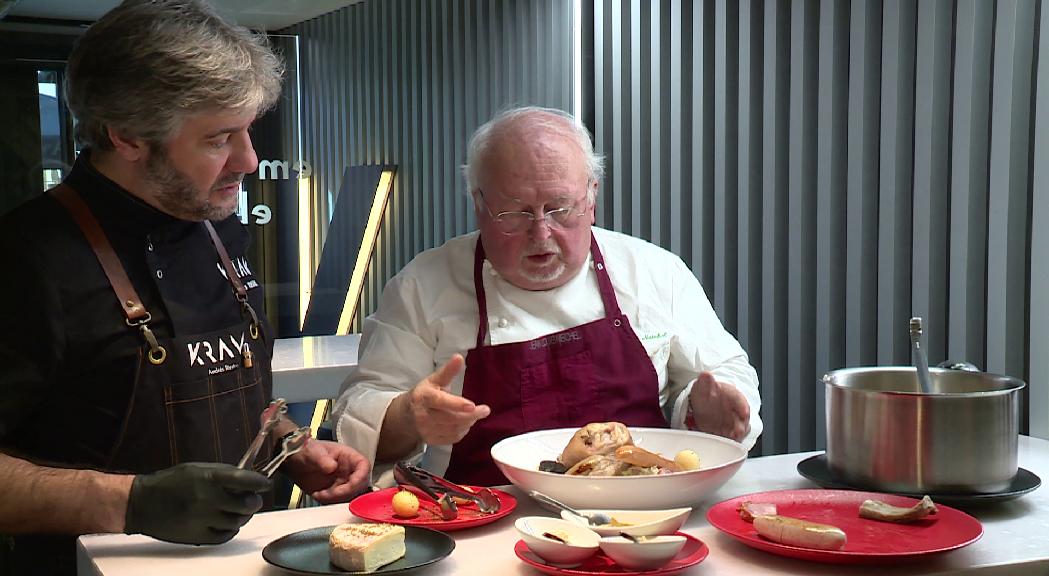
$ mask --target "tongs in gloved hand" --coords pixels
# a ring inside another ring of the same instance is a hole
[[[260,416],[260,429],[255,438],[238,464],[238,468],[245,469],[251,467],[267,437],[287,411],[287,402],[282,398],[278,398],[270,403]],[[298,452],[303,448],[310,437],[310,428],[302,427],[289,434],[282,439],[279,453],[260,469],[260,473],[270,477],[288,457]]]
[[[268,435],[288,410],[286,401],[281,397],[272,401],[269,405],[262,413],[260,417],[260,428],[255,438],[241,459],[238,464],[238,468],[245,469],[251,466],[256,458]]]
[[[496,495],[488,488],[480,488],[475,493],[430,472],[404,462],[399,462],[395,465],[394,472],[395,479],[398,483],[417,487],[441,506],[442,510],[442,517],[448,514],[448,507],[457,514],[455,504],[451,497],[457,497],[477,502],[479,508],[482,512],[490,514],[499,511],[501,503]],[[444,495],[439,497],[434,492],[440,492]]]
[[[301,427],[284,437],[281,442],[281,450],[273,459],[259,471],[267,477],[271,477],[274,472],[283,464],[284,460],[302,450],[311,437],[311,432],[309,427]]]

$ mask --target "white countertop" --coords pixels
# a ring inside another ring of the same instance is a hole
[[[273,373],[274,397],[281,397],[291,403],[313,401],[338,397],[342,383],[357,363],[360,334],[312,336],[296,338],[279,339],[274,342]]]
[[[168,544],[142,536],[96,535],[79,538],[80,576],[194,575],[255,575],[278,576],[289,574],[264,562],[260,550],[269,542],[291,532],[354,520],[345,504],[256,515],[232,542],[216,547],[197,547]],[[983,575],[1049,573],[1049,488],[1043,487],[1018,499],[968,510],[983,523],[985,533],[979,541],[962,549],[887,568],[911,575],[974,573]],[[816,487],[796,472],[797,463],[816,452],[755,458],[748,460],[736,475],[705,504],[696,508],[683,529],[706,543],[711,550],[707,559],[684,574],[729,576],[759,574],[821,575],[885,575],[887,566],[852,566],[821,564],[780,557],[747,547],[711,527],[705,520],[706,508],[719,501],[752,492]],[[446,559],[413,573],[429,575],[493,575],[514,574],[533,576],[540,573],[517,559],[512,549],[518,539],[512,520],[523,515],[550,514],[515,489],[510,489],[520,504],[513,514],[490,525],[451,533],[457,548]],[[1019,448],[1019,465],[1044,479],[1049,478],[1049,441],[1021,436]]]

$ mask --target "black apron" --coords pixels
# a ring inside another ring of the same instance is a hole
[[[210,222],[204,223],[232,288],[230,304],[241,306],[242,322],[209,333],[157,339],[149,327],[150,317],[96,219],[76,191],[63,183],[49,192],[71,213],[93,248],[123,309],[128,329],[138,332],[142,340],[133,389],[116,443],[93,438],[91,426],[80,428],[84,436],[73,443],[54,426],[39,432],[55,436],[36,445],[45,446],[46,453],[23,455],[36,462],[64,467],[87,468],[120,473],[149,473],[184,462],[222,462],[236,465],[261,427],[258,419],[272,396],[270,337],[257,317],[226,250]],[[0,540],[0,575],[72,575],[76,574],[75,536],[40,535],[21,535]],[[263,447],[255,463],[267,463],[274,449],[272,442]]]

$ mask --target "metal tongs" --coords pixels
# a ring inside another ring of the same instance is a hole
[[[450,495],[446,493],[439,497],[431,488],[429,483],[425,482],[413,472],[414,467],[402,462],[395,464],[394,473],[395,479],[399,485],[406,485],[415,487],[422,491],[425,495],[439,505],[441,512],[441,518],[446,521],[453,520],[458,517],[458,510],[454,501]]]
[[[288,410],[286,401],[281,397],[272,401],[269,405],[262,413],[260,417],[261,426],[259,431],[246,452],[238,463],[237,467],[241,469],[245,469],[254,462],[268,435]]]
[[[306,444],[311,436],[310,427],[301,427],[282,438],[281,451],[267,464],[259,471],[267,477],[271,477],[274,472],[280,467],[284,460],[300,451]]]
[[[451,497],[457,497],[475,501],[482,512],[489,514],[499,511],[502,503],[490,488],[480,488],[473,492],[469,491],[458,485],[418,467],[410,465],[406,462],[398,462],[394,469],[394,475],[397,482],[417,487],[437,502],[442,508],[442,518],[445,514],[445,509],[449,507],[441,501],[446,501],[452,504],[450,508],[455,509],[455,504]],[[434,492],[440,492],[444,495],[437,498]]]
[[[287,411],[287,403],[282,397],[272,401],[260,416],[261,428],[238,464],[238,468],[245,469],[253,464],[268,436]],[[288,457],[298,452],[303,448],[310,437],[310,427],[302,427],[283,437],[281,444],[281,449],[279,453],[260,469],[260,473],[270,477]]]

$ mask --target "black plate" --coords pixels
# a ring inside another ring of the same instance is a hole
[[[1008,487],[1002,491],[990,493],[928,493],[934,500],[949,506],[959,506],[996,503],[1013,499],[1033,491],[1040,486],[1041,480],[1037,475],[1023,468],[1018,468],[1018,472]],[[829,468],[825,452],[800,461],[796,469],[802,476],[823,488],[838,489],[847,489],[885,491],[870,487],[849,485],[838,479]],[[901,492],[892,492],[900,495],[921,498],[924,494]]]
[[[405,526],[406,555],[400,559],[371,572],[352,572],[341,569],[330,562],[329,547],[329,537],[335,526],[328,526],[305,530],[286,535],[266,545],[262,552],[264,559],[271,564],[280,568],[302,574],[321,575],[374,574],[388,574],[402,572],[439,561],[450,554],[455,547],[454,539],[441,532],[424,528]]]

